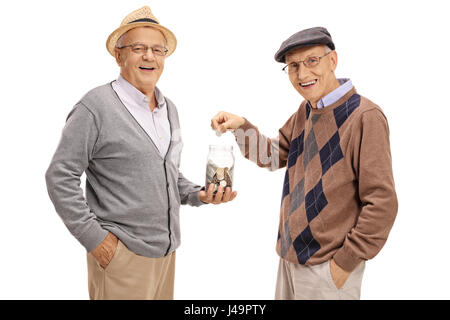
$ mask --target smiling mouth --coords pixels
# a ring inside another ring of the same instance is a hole
[[[151,71],[155,69],[154,67],[141,67],[143,66],[139,67],[142,71],[143,70]]]
[[[300,81],[299,85],[303,88],[309,88],[313,86],[317,83],[317,79],[307,82],[305,82],[301,83]]]

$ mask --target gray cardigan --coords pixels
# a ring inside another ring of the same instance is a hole
[[[179,210],[181,203],[196,206],[203,204],[197,196],[201,187],[184,178],[179,169],[182,146],[178,114],[175,105],[167,98],[168,117],[171,127],[171,142],[165,158],[161,156],[151,139],[122,103],[110,83],[91,90],[76,104],[68,116],[63,130],[61,139],[45,176],[49,195],[57,212],[69,230],[90,253],[106,236],[108,231],[116,235],[130,250],[139,255],[155,258],[164,256],[176,249],[180,243]],[[86,199],[80,186],[80,176],[86,171]]]

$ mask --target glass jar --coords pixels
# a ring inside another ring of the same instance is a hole
[[[224,189],[227,187],[232,187],[233,181],[234,164],[235,160],[233,152],[233,147],[228,145],[209,145],[209,152],[207,160],[206,175],[206,181],[205,185],[207,190],[211,183],[215,184],[214,194],[215,194],[220,184]]]

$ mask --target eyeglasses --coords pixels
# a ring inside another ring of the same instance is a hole
[[[312,68],[318,65],[319,64],[321,59],[326,56],[333,51],[331,51],[320,57],[316,56],[311,56],[306,59],[302,61],[292,62],[283,67],[282,70],[283,71],[288,74],[293,74],[298,73],[300,65],[302,62],[304,66],[308,68]]]
[[[148,49],[151,49],[153,53],[154,54],[158,56],[163,56],[167,55],[168,51],[168,49],[164,47],[160,46],[149,46],[145,44],[137,43],[133,44],[132,44],[120,47],[116,47],[119,49],[130,47],[133,52],[140,55],[146,54],[148,51]]]

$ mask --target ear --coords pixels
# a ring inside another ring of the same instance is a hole
[[[335,70],[337,66],[338,58],[337,53],[334,49],[329,55],[330,55],[330,60],[333,72],[334,70],[335,72]]]
[[[121,67],[122,67],[122,63],[123,57],[121,54],[120,50],[118,48],[114,48],[114,54],[117,64]]]

